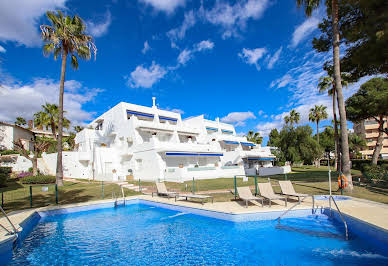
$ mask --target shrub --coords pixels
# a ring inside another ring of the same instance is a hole
[[[372,181],[372,180],[377,182],[388,181],[388,167],[383,166],[379,165],[368,165],[364,167],[363,172],[364,177],[370,182]]]
[[[15,154],[19,154],[19,152],[15,150],[2,150],[4,151],[0,151],[0,155],[8,155]]]
[[[10,174],[12,171],[12,167],[0,167],[0,187],[5,186],[6,184],[7,179],[9,179],[10,175]]]
[[[30,172],[20,172],[17,176],[17,178],[23,178],[27,176],[31,176],[33,174]]]
[[[55,176],[47,175],[38,175],[36,176],[27,176],[21,179],[21,182],[24,184],[49,184],[54,183],[56,182],[56,178]]]
[[[352,162],[352,169],[360,170],[362,171],[363,164],[364,165],[371,165],[371,159],[354,159],[350,162]],[[377,163],[378,165],[387,164],[388,162],[388,160],[383,160],[379,159]]]

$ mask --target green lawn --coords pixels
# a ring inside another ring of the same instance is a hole
[[[104,183],[104,185],[100,182],[81,183],[65,182],[64,186],[58,188],[58,204],[66,204],[84,202],[88,201],[112,198],[112,192],[114,192],[117,197],[121,197],[121,191],[119,186],[115,184]],[[8,182],[6,187],[0,188],[0,191],[3,195],[3,206],[6,211],[10,211],[30,208],[30,185],[25,185],[13,180]],[[56,205],[55,196],[55,185],[50,184],[48,185],[31,185],[32,191],[32,208],[52,205]],[[130,196],[138,194],[138,193],[125,189],[125,196]],[[49,191],[43,191],[42,187],[47,187]]]

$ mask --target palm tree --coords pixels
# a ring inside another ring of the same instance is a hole
[[[43,111],[37,113],[36,115],[36,119],[38,123],[38,125],[42,125],[41,124],[47,128],[50,127],[53,135],[53,139],[57,139],[57,134],[56,134],[58,127],[59,115],[58,106],[55,104],[51,104],[47,103],[44,105],[42,105]],[[65,117],[63,117],[63,128],[69,128],[71,122]],[[67,111],[63,111],[64,114]]]
[[[323,105],[318,105],[320,106],[315,105],[314,108],[311,108],[309,114],[309,121],[314,122],[316,122],[317,130],[317,141],[319,145],[319,122],[322,120],[327,119],[328,116],[326,111],[327,107]]]
[[[26,120],[22,117],[17,117],[15,123],[15,125],[22,126],[22,125],[26,125]]]
[[[290,112],[291,125],[293,125],[293,123],[298,124],[300,120],[300,113],[298,112],[294,109]]]
[[[63,101],[66,66],[68,55],[71,59],[71,65],[73,69],[78,69],[78,61],[77,56],[86,60],[90,60],[92,51],[95,56],[97,50],[94,44],[92,36],[86,35],[85,33],[86,27],[81,18],[76,15],[72,17],[63,15],[58,9],[57,13],[50,11],[46,13],[51,25],[41,25],[40,28],[42,32],[42,38],[45,42],[43,49],[44,55],[48,55],[53,52],[55,61],[60,54],[62,56],[61,71],[58,112],[59,112],[58,119],[57,165],[56,174],[56,181],[59,186],[63,185],[62,149],[63,117]]]
[[[288,115],[284,117],[284,121],[287,126],[291,121],[290,116],[289,117]]]
[[[335,143],[336,165],[337,171],[340,171],[340,163],[339,158],[341,157],[340,154],[339,141],[338,126],[338,122],[336,114],[336,95],[335,84],[333,76],[333,69],[328,67],[327,71],[329,75],[330,76],[324,76],[320,77],[318,85],[319,92],[322,93],[326,91],[328,92],[328,95],[332,97],[333,120],[334,122],[334,135]],[[341,82],[343,86],[348,87],[348,85],[350,81],[350,75],[346,73],[341,73]]]
[[[84,127],[78,126],[79,125],[73,127],[73,128],[76,133],[78,133],[84,129]]]
[[[247,137],[247,140],[254,143],[259,144],[261,144],[263,139],[263,137],[259,135],[261,134],[258,132],[249,131],[246,137]]]
[[[36,128],[41,129],[46,128],[47,131],[49,124],[49,119],[48,114],[42,111],[40,111],[34,114],[34,125]]]
[[[342,154],[341,158],[342,162],[342,170],[348,181],[350,190],[354,189],[353,188],[352,179],[350,168],[350,163],[349,148],[348,137],[347,122],[345,106],[342,88],[341,79],[339,47],[340,44],[339,39],[338,16],[339,11],[338,0],[331,0],[332,34],[333,57],[334,73],[334,78],[335,88],[337,95],[337,99],[339,110],[340,117],[341,139],[341,148]],[[311,16],[313,10],[319,7],[321,0],[296,0],[298,7],[302,6],[304,7],[306,16]],[[330,1],[326,1],[327,6]]]

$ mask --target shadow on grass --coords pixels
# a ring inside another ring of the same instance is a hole
[[[23,186],[23,185],[19,183],[18,183],[16,179],[9,179],[11,180],[7,180],[6,186],[0,187],[0,192],[4,192],[16,190],[24,187]]]

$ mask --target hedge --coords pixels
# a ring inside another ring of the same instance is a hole
[[[384,165],[365,165],[362,172],[365,178],[370,182],[373,180],[373,181],[380,182],[388,182],[388,165]]]
[[[353,159],[352,161],[351,159],[352,165],[352,169],[354,169],[362,171],[365,166],[370,165],[371,165],[371,159]],[[388,160],[383,160],[379,159],[377,163],[379,165],[383,165],[387,164],[388,166]]]
[[[55,176],[47,175],[39,175],[35,176],[28,176],[24,177],[21,179],[21,183],[26,184],[49,184],[54,183],[56,182],[56,178]]]
[[[7,179],[9,179],[10,175],[10,174],[12,171],[12,167],[0,167],[0,187],[5,186],[6,184]]]
[[[2,150],[4,151],[0,151],[0,155],[8,155],[17,154],[21,154],[17,151],[15,150]]]

